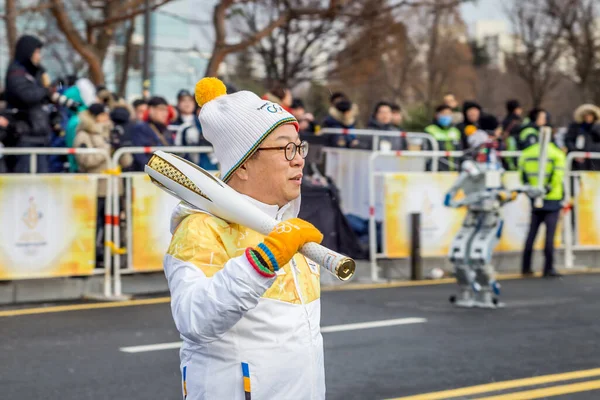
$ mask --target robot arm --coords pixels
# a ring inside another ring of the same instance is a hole
[[[481,174],[481,173],[473,161],[467,160],[462,163],[462,171],[458,178],[446,194],[444,201],[444,205],[447,207],[457,208],[465,205],[475,201],[473,198],[468,196],[462,200],[456,201],[454,199],[459,190],[463,188],[465,182]]]
[[[461,201],[455,201],[454,198],[458,192],[462,187],[465,181],[470,177],[467,172],[463,171],[460,174],[457,180],[445,195],[444,206],[448,207],[457,208],[462,206]]]

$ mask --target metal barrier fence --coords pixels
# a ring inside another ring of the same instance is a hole
[[[573,194],[571,190],[571,178],[577,175],[572,170],[572,166],[574,158],[596,159],[600,159],[600,153],[584,152],[572,152],[567,154],[567,158],[565,172],[565,199],[567,206],[565,209],[565,225],[573,227],[577,225],[577,219],[573,218],[572,206],[574,201]],[[574,264],[574,256],[573,251],[576,249],[600,249],[600,245],[593,247],[585,246],[587,247],[577,246],[574,242],[571,229],[565,229],[565,235],[564,240],[565,244],[565,268],[573,268]]]
[[[397,157],[420,158],[430,158],[436,160],[441,157],[454,157],[459,158],[464,156],[465,152],[461,151],[439,151],[435,152],[431,151],[374,151],[369,158],[369,184],[368,188],[369,194],[369,246],[371,279],[374,281],[379,281],[379,268],[377,264],[377,259],[384,258],[388,258],[387,251],[385,247],[385,241],[383,241],[381,254],[377,252],[377,233],[375,209],[376,205],[376,190],[375,179],[378,177],[383,177],[391,172],[379,172],[375,171],[375,160],[380,157]],[[520,157],[521,151],[499,151],[498,155],[505,158],[512,157]],[[437,164],[437,162],[432,162],[432,164]]]
[[[132,241],[133,237],[132,226],[132,221],[133,217],[131,207],[131,177],[138,175],[145,175],[145,173],[139,172],[127,172],[123,173],[119,172],[112,180],[113,192],[112,204],[113,214],[112,214],[114,242],[120,246],[120,206],[118,190],[118,180],[123,178],[126,179],[126,187],[125,191],[126,197],[126,239],[125,248],[114,252],[113,257],[113,262],[115,266],[114,273],[114,292],[115,296],[122,296],[122,288],[121,275],[135,273],[132,267]],[[115,151],[112,158],[112,166],[114,170],[118,169],[120,158],[127,154],[150,154],[157,150],[161,150],[166,152],[177,153],[205,154],[213,151],[213,147],[199,146],[169,146],[165,147],[124,147]],[[121,257],[124,253],[127,257],[127,267],[121,270]]]
[[[33,160],[39,155],[58,155],[101,154],[107,161],[109,169],[101,174],[88,174],[102,179],[107,179],[107,186],[104,224],[105,230],[104,253],[103,251],[104,268],[93,270],[93,275],[104,275],[103,290],[104,297],[122,297],[121,275],[136,273],[132,266],[132,223],[133,217],[131,207],[131,177],[145,174],[137,171],[122,173],[118,167],[120,158],[126,154],[150,154],[157,150],[161,150],[176,153],[188,153],[199,154],[213,152],[212,147],[184,147],[172,146],[170,147],[130,147],[118,149],[111,158],[108,152],[100,149],[74,148],[0,148],[0,155],[30,155]],[[398,157],[438,159],[442,157],[462,157],[465,153],[461,151],[450,152],[446,151],[373,151],[369,157],[369,242],[371,269],[371,277],[374,281],[378,280],[378,272],[377,259],[386,257],[386,252],[377,253],[377,244],[375,210],[375,178],[387,173],[374,171],[374,161],[380,157]],[[577,246],[572,236],[577,222],[573,220],[571,207],[565,207],[564,239],[565,265],[568,269],[573,267],[573,250],[591,248]],[[572,204],[574,199],[569,180],[578,173],[572,171],[572,162],[576,158],[600,159],[600,153],[574,152],[568,154],[565,176],[565,199],[568,204]],[[120,248],[120,226],[119,179],[126,179],[126,240],[124,248]],[[521,152],[499,152],[501,157],[518,157]],[[122,255],[127,255],[127,265],[125,269],[120,268]],[[36,173],[37,161],[30,161],[32,169],[31,173]],[[378,136],[389,136],[389,132],[377,131]],[[432,168],[438,162],[432,162]]]
[[[111,159],[109,153],[105,150],[93,148],[12,148],[0,147],[0,155],[26,155],[30,156],[30,169],[29,174],[37,174],[37,155],[67,155],[90,154],[99,154],[105,158],[107,165],[111,166]],[[110,261],[111,249],[111,240],[110,217],[111,213],[109,204],[112,197],[112,188],[110,182],[110,175],[104,174],[87,174],[102,179],[107,179],[107,185],[105,215],[105,238],[103,259],[104,261],[104,268],[95,268],[91,275],[104,275],[103,290],[104,297],[108,298],[112,296],[111,277],[111,265]],[[12,176],[17,174],[6,174]]]

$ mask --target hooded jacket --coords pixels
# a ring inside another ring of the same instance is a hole
[[[565,144],[569,152],[575,151],[594,152],[600,151],[600,108],[591,104],[584,104],[577,107],[574,113],[574,122],[569,125],[568,130],[565,136]],[[600,170],[600,160],[594,159],[585,159],[583,160],[575,160],[572,166],[573,170],[592,170],[596,171]],[[584,115],[591,112],[595,117],[595,121],[590,124],[585,123]]]
[[[298,254],[272,278],[265,278],[256,272],[243,254],[244,250],[261,242],[264,236],[244,227],[230,223],[182,203],[173,212],[171,223],[172,240],[164,261],[164,268],[171,294],[171,306],[174,322],[184,342],[180,351],[183,395],[188,400],[213,399],[240,400],[251,397],[257,399],[325,399],[325,387],[322,337],[320,331],[320,275],[319,266]],[[264,204],[245,196],[252,203],[264,212],[278,220],[285,220],[297,216],[299,209],[300,199],[281,208]]]
[[[5,83],[5,94],[8,107],[18,109],[16,117],[17,124],[14,135],[19,139],[27,141],[29,145],[45,146],[49,144],[51,130],[49,119],[49,115],[42,107],[49,95],[49,91],[42,83],[42,76],[45,70],[40,66],[35,66],[31,61],[31,57],[36,50],[44,45],[40,40],[33,36],[21,36],[16,45],[14,60],[8,66]]]

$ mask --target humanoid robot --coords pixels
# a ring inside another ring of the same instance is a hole
[[[471,155],[475,159],[467,159],[461,163],[461,172],[457,180],[446,195],[444,205],[448,207],[467,207],[467,214],[460,229],[452,243],[449,252],[449,259],[454,264],[459,293],[450,297],[450,301],[456,306],[465,307],[497,308],[505,305],[498,300],[501,288],[495,277],[495,270],[491,262],[493,250],[501,237],[503,224],[501,209],[503,205],[516,199],[519,193],[525,193],[531,197],[539,196],[539,189],[528,186],[507,190],[503,187],[502,178],[504,171],[497,156],[497,142],[489,138],[485,132],[478,131],[478,138],[470,137],[474,145]],[[455,201],[456,196],[461,189],[465,196]]]

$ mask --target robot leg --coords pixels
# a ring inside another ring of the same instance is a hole
[[[499,240],[502,228],[502,221],[497,212],[491,212],[486,215],[480,228],[476,234],[471,249],[471,257],[474,263],[476,274],[476,280],[482,290],[476,294],[474,306],[484,308],[494,308],[501,307],[504,305],[498,301],[498,297],[500,294],[500,286],[495,277],[495,268],[491,263],[492,253]]]
[[[456,277],[459,288],[458,294],[450,297],[450,302],[460,307],[472,307],[474,298],[473,293],[481,289],[476,280],[476,272],[470,267],[468,258],[469,252],[469,248],[475,232],[476,224],[476,219],[470,211],[466,217],[460,230],[450,246],[449,259],[454,264]]]

